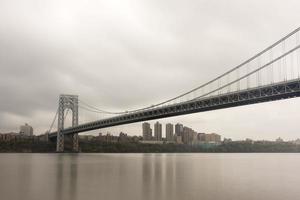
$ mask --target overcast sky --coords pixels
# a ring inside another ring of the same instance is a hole
[[[121,111],[150,105],[177,95],[193,88],[211,79],[235,66],[298,27],[300,23],[300,0],[242,0],[191,0],[187,1],[181,0],[87,0],[83,1],[73,0],[0,0],[0,132],[18,131],[20,124],[28,123],[34,127],[35,134],[45,132],[49,127],[57,108],[58,98],[60,93],[76,94],[84,101],[103,109]],[[280,136],[285,139],[300,138],[300,99],[280,101],[227,109],[165,119],[160,122],[181,122],[200,132],[215,132],[234,139],[252,138],[257,139],[274,139]],[[141,123],[111,128],[111,132],[125,131],[131,134],[141,134]],[[90,114],[80,113],[81,118],[91,118]]]

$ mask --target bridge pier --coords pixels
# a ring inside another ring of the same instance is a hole
[[[78,138],[78,133],[74,134],[72,136],[72,148],[73,152],[78,152],[79,150],[79,138],[78,140],[79,136]]]
[[[65,114],[64,116],[65,109],[70,109],[72,112],[72,127],[77,126],[78,124],[78,96],[76,95],[60,95],[59,98],[58,117],[57,139],[56,152],[64,152],[65,148],[65,137],[63,132],[64,128],[64,126]],[[77,152],[78,152],[79,148],[78,141],[78,133],[76,133],[71,136],[72,147],[72,151]]]

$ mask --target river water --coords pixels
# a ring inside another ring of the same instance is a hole
[[[0,154],[0,200],[7,200],[115,200],[225,200],[279,200],[300,199],[300,154],[214,154],[193,153],[189,154]]]

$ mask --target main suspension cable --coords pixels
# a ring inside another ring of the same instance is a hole
[[[57,118],[58,114],[58,108],[52,122],[48,131],[48,133],[50,133]]]
[[[81,103],[88,107],[89,108],[83,108],[85,109],[92,112],[110,114],[124,114],[136,112],[146,110],[157,107],[178,99],[196,91],[219,80],[227,75],[228,75],[249,63],[265,53],[283,42],[290,37],[296,33],[298,33],[300,29],[300,27],[299,27],[287,35],[271,45],[242,63],[228,71],[205,83],[189,91],[175,97],[150,106],[148,106],[141,108],[127,111],[117,112],[112,112],[100,109],[94,106],[92,106],[80,100]],[[238,78],[234,81],[230,82],[230,83],[209,92],[205,94],[192,99],[197,99],[206,96],[226,87],[232,85],[232,83],[235,83],[253,73],[252,72],[247,75],[243,76],[243,78]],[[265,68],[263,67],[267,65],[262,65],[264,66],[259,66],[258,70],[253,71],[258,72],[258,76],[260,76],[260,69]],[[286,53],[279,57],[285,58]],[[292,50],[294,50],[299,48],[299,46],[297,46],[297,47]],[[260,80],[256,80],[259,81],[260,83]],[[260,79],[260,77],[257,78]],[[258,85],[260,85],[259,82]],[[291,52],[290,50],[289,53]]]

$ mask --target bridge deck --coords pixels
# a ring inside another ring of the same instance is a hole
[[[245,90],[208,97],[166,106],[133,113],[130,113],[113,117],[84,124],[79,125],[75,127],[71,127],[63,130],[65,135],[83,132],[98,129],[120,125],[127,124],[144,121],[170,117],[194,113],[220,109],[265,102],[278,100],[296,97],[300,96],[300,79],[296,79],[288,81],[249,89]],[[56,132],[49,134],[50,138],[56,137]]]

